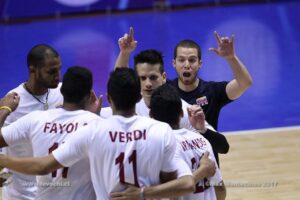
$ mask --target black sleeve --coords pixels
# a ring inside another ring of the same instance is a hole
[[[215,132],[209,129],[207,129],[207,130],[203,135],[210,143],[211,144],[214,151],[222,154],[226,154],[229,150],[229,143],[227,141],[226,137],[224,135],[217,132]]]

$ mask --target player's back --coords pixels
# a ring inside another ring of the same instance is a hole
[[[209,158],[214,161],[217,166],[213,152],[210,144],[203,136],[198,133],[193,132],[186,129],[181,129],[177,130],[173,130],[177,141],[182,150],[182,157],[189,166],[192,171],[196,170],[200,165],[200,159],[207,150],[209,153]],[[222,180],[221,174],[219,169],[217,168],[216,172],[214,176],[200,181],[196,185],[195,192],[188,195],[183,196],[172,199],[175,200],[214,200],[216,199],[214,187],[210,186],[209,187],[209,183],[215,184],[221,182]]]
[[[172,162],[176,148],[176,141],[171,129],[167,124],[145,117],[139,116],[135,116],[128,118],[116,115],[104,120],[102,124],[98,123],[95,127],[91,127],[94,131],[90,140],[88,153],[91,164],[91,170],[93,182],[97,195],[98,199],[109,199],[109,192],[122,191],[125,187],[120,183],[129,183],[140,187],[158,184],[160,171],[170,172],[176,170]],[[100,179],[96,177],[101,177]]]
[[[90,112],[82,110],[68,111],[62,108],[45,111],[36,111],[31,113],[20,119],[15,123],[5,128],[3,133],[4,137],[8,144],[26,140],[30,141],[33,149],[33,153],[35,157],[46,156],[61,145],[73,135],[80,128],[88,125],[88,123],[94,120],[100,120],[100,117]],[[68,168],[63,168],[55,171],[50,174],[42,176],[37,176],[37,190],[36,199],[41,199],[45,200],[50,199],[88,199],[92,200],[95,199],[95,194],[92,185],[90,174],[88,159],[85,159]],[[35,184],[30,182],[26,184]]]

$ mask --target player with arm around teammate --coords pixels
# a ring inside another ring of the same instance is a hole
[[[48,156],[36,158],[19,158],[4,156],[0,156],[0,165],[27,174],[47,174],[62,167],[70,167],[81,159],[88,158],[90,162],[91,175],[94,188],[98,199],[109,199],[110,192],[125,190],[124,183],[129,183],[142,188],[145,187],[143,194],[147,197],[152,198],[186,194],[194,191],[194,182],[189,169],[185,171],[182,170],[179,178],[175,180],[175,185],[172,185],[176,190],[171,193],[169,187],[164,188],[158,193],[147,189],[148,186],[157,185],[161,179],[176,174],[178,167],[174,161],[175,151],[177,147],[175,138],[169,125],[149,118],[135,115],[135,104],[140,100],[140,82],[134,71],[130,69],[118,69],[111,73],[107,88],[108,98],[111,105],[114,115],[108,119],[101,121],[97,120],[92,122],[87,126],[80,129],[62,145]],[[153,149],[157,151],[149,151]]]
[[[191,170],[196,171],[203,163],[201,163],[201,158],[210,155],[210,157],[214,162],[215,167],[216,163],[211,146],[207,140],[203,136],[196,133],[180,127],[179,122],[182,115],[182,111],[180,98],[175,89],[171,86],[166,84],[157,88],[152,95],[150,106],[151,105],[150,115],[155,119],[168,123],[173,129],[173,133],[176,137],[178,148],[181,149],[180,153]],[[215,174],[211,177],[206,176],[202,177],[194,177],[196,184],[194,192],[180,197],[174,197],[174,199],[189,200],[212,200],[217,199],[213,185],[220,184],[222,183],[222,177],[219,169],[217,168]],[[128,189],[122,192],[117,192],[112,194],[112,200],[131,199],[138,199],[138,188],[129,187]],[[204,115],[202,110],[198,110],[195,112],[189,113],[203,119],[204,121]],[[217,198],[220,200],[225,198],[226,194],[224,193]],[[159,189],[158,185],[153,190]]]
[[[99,116],[87,110],[87,109],[97,113],[101,104],[92,90],[93,80],[91,72],[86,68],[74,66],[68,69],[64,76],[61,91],[64,98],[63,107],[45,111],[38,111],[32,112],[13,123],[1,129],[0,142],[1,147],[17,144],[23,141],[29,141],[32,145],[33,153],[35,157],[46,156],[61,145],[70,138],[77,134],[77,130],[89,124],[92,120],[100,120]],[[88,159],[84,159],[69,167],[65,167],[37,177],[37,188],[36,199],[41,199],[45,200],[50,199],[88,199],[92,200],[96,198],[91,181],[89,163]],[[35,169],[35,165],[23,166]],[[8,104],[5,108],[16,107]],[[2,116],[1,121],[5,120]]]
[[[173,129],[173,133],[176,137],[178,148],[182,151],[178,151],[184,159],[190,169],[194,171],[198,170],[198,167],[204,164],[202,159],[210,154],[210,159],[214,160],[214,164],[216,167],[216,163],[211,146],[207,140],[203,136],[196,133],[180,127],[179,122],[182,115],[182,111],[180,98],[176,91],[176,89],[169,85],[165,84],[156,89],[152,95],[151,101],[150,105],[151,105],[150,115],[155,119],[168,123]],[[219,169],[216,169],[216,173],[211,177],[206,176],[202,177],[194,177],[195,182],[197,182],[195,192],[179,197],[174,197],[174,199],[191,200],[204,200],[225,199],[225,194],[216,198],[215,191],[213,185],[218,185],[222,183],[222,177]],[[138,199],[139,197],[138,188],[130,187],[122,192],[116,192],[111,194],[112,200],[131,199]],[[197,110],[199,111],[190,113],[191,115],[195,115],[203,120],[204,120],[204,115],[202,110]],[[147,188],[152,192],[156,192],[165,187],[164,185],[158,185],[158,186]]]
[[[14,122],[32,111],[52,109],[62,105],[63,98],[60,92],[60,82],[61,60],[57,51],[52,47],[46,44],[38,44],[31,48],[27,55],[28,79],[26,81],[10,91],[9,93],[16,92],[20,97],[20,101],[18,106],[6,119],[4,123],[5,126]],[[2,188],[2,200],[34,200],[36,191],[36,177],[26,175],[13,171],[7,171],[12,174],[11,179],[11,183]],[[4,154],[12,156],[22,157],[33,156],[32,151],[31,144],[25,141],[2,149],[1,150]]]

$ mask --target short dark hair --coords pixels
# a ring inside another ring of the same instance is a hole
[[[31,48],[27,56],[27,65],[28,67],[31,66],[39,68],[43,67],[45,65],[45,61],[48,57],[52,56],[53,57],[59,57],[59,56],[58,52],[55,49],[50,46],[46,44],[38,44]]]
[[[140,89],[140,81],[136,73],[133,69],[127,68],[118,68],[116,69],[110,73],[110,75],[107,86],[107,92],[108,94],[111,98],[116,108],[116,109],[126,111],[134,108],[136,103],[141,99]]]
[[[164,65],[162,53],[156,50],[152,49],[147,49],[149,50],[144,50],[134,56],[134,67],[136,71],[137,64],[142,63],[146,63],[154,65],[155,64],[160,64],[160,68],[159,69],[162,74],[164,71]]]
[[[84,67],[78,66],[74,66],[69,68],[68,69],[64,75],[62,84],[61,88],[61,92],[64,98],[64,102],[75,103],[79,103],[88,95],[89,95],[93,85],[93,78],[92,74],[90,70]]]
[[[163,85],[157,88],[153,93],[151,97],[150,106],[150,116],[157,120],[168,123],[171,127],[175,125],[178,125],[180,118],[181,113],[182,115],[182,104],[181,99],[176,89],[172,86],[168,84],[163,84]]]
[[[197,49],[198,55],[199,60],[201,60],[201,49],[199,45],[194,41],[192,40],[187,39],[185,40],[181,40],[176,46],[174,50],[173,58],[176,59],[177,55],[177,49],[180,47],[190,48],[194,48]]]

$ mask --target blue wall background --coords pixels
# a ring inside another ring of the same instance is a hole
[[[146,8],[151,8],[158,4],[158,2],[164,3],[169,6],[177,6],[193,4],[213,4],[217,3],[240,2],[251,2],[251,0],[0,0],[0,19],[3,20],[17,19],[31,17],[47,17],[64,15],[69,14],[82,13],[101,12],[119,10],[137,9]],[[268,2],[277,1],[279,0],[255,0],[255,2]]]

